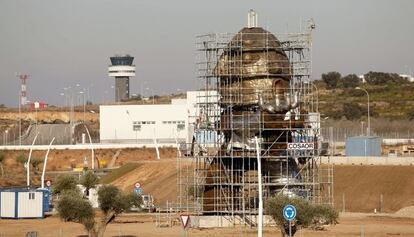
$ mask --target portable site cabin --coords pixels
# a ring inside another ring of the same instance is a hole
[[[351,137],[347,138],[345,147],[346,151],[346,156],[381,156],[381,148],[382,140],[380,137],[374,136],[358,136],[356,137]]]
[[[0,218],[20,219],[27,218],[44,218],[45,211],[49,211],[49,201],[50,195],[49,190],[44,189],[42,190],[38,189],[38,190],[22,188],[12,188],[8,189],[0,189]]]

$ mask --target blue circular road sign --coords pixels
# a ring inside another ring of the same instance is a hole
[[[296,208],[292,205],[286,205],[283,210],[283,215],[286,220],[289,221],[293,220],[296,216]]]

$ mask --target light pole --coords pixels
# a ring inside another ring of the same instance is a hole
[[[319,102],[319,92],[318,88],[315,83],[312,83],[313,87],[315,87],[317,95],[316,94],[317,98],[316,107],[316,112],[318,112]]]
[[[152,93],[152,100],[153,104],[155,104],[154,91],[151,87],[151,90],[148,86],[146,89],[149,93]]]
[[[85,122],[85,116],[86,106],[85,99],[85,95],[84,91],[80,91],[79,94],[83,96],[83,122]]]
[[[360,87],[356,87],[355,89],[359,90],[363,90],[367,95],[368,101],[367,105],[368,115],[368,119],[367,123],[368,121],[367,131],[367,135],[370,136],[371,127],[370,124],[370,101],[369,94],[367,90]]]
[[[22,123],[21,118],[21,106],[22,100],[19,94],[19,108],[18,106],[19,112],[19,143],[20,147],[22,144],[21,137],[22,133],[21,126]]]
[[[258,237],[262,237],[263,219],[263,193],[262,189],[263,189],[262,185],[261,166],[260,149],[259,142],[257,137],[255,137],[256,151],[258,167],[257,173],[258,177],[259,205],[258,225]]]

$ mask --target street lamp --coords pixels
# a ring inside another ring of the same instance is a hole
[[[80,91],[79,94],[83,96],[83,122],[85,122],[85,116],[86,108],[85,95],[84,91]]]
[[[356,87],[355,89],[359,90],[363,90],[367,95],[368,101],[367,105],[368,115],[368,120],[367,135],[370,136],[371,127],[370,124],[370,103],[369,94],[367,90],[360,87]]]
[[[315,83],[312,83],[313,86],[316,90],[316,95],[317,99],[316,104],[316,112],[320,112],[318,111],[319,105],[319,92],[318,88]]]
[[[151,90],[148,86],[146,89],[150,94],[151,91],[152,95],[152,100],[153,104],[155,104],[154,91],[151,87]]]

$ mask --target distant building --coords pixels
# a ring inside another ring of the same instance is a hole
[[[365,76],[363,73],[362,75],[358,75],[358,77],[361,81],[362,83],[366,83]]]
[[[404,79],[405,79],[410,82],[414,82],[414,77],[412,75],[406,74],[399,74],[399,77],[403,78]],[[363,82],[361,83],[366,83],[365,75],[363,73],[362,75],[358,75],[358,78],[361,78],[359,79]]]
[[[101,143],[130,143],[153,144],[155,139],[157,143],[173,143],[177,142],[182,143],[191,143],[193,136],[194,126],[206,119],[203,113],[203,106],[215,106],[213,101],[206,101],[206,91],[188,91],[186,99],[173,99],[170,104],[132,105],[104,105],[100,106],[100,139]]]
[[[405,79],[410,82],[414,82],[414,77],[412,75],[404,74],[399,74],[400,77],[404,79]]]

